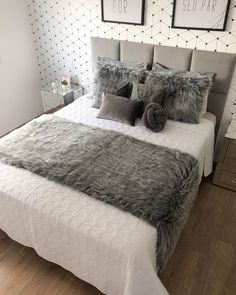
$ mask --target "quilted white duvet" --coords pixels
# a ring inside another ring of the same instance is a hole
[[[72,272],[77,276],[95,286],[105,294],[112,295],[156,295],[168,294],[156,274],[155,261],[156,229],[143,221],[131,215],[76,191],[33,174],[27,171],[8,166],[0,163],[0,228],[4,231],[13,239],[36,250],[38,254],[48,260],[56,263]],[[210,120],[202,118],[200,124],[194,125],[170,121],[161,133],[156,134],[144,128],[140,120],[135,128],[112,121],[107,121],[96,118],[98,110],[91,108],[92,101],[85,96],[57,113],[56,115],[85,124],[119,131],[139,139],[147,141],[157,145],[161,145],[178,149],[194,156],[200,161],[200,173],[206,176],[211,173],[213,156],[214,136],[214,123]]]

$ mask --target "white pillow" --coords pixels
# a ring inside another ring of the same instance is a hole
[[[208,100],[210,89],[209,88],[205,91],[203,99],[203,103],[201,115],[207,112]]]

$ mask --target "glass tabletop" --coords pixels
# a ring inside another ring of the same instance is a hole
[[[77,91],[77,90],[81,89],[81,86],[76,84],[70,84],[72,85],[65,87],[61,87],[63,86],[59,84],[55,84],[55,87],[52,86],[52,84],[47,84],[42,90],[49,93],[63,96],[73,91]]]

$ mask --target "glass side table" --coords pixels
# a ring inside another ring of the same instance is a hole
[[[71,103],[75,100],[82,96],[83,96],[83,87],[79,85],[73,84],[71,84],[71,86],[64,90],[63,90],[61,86],[59,86],[55,89],[50,85],[49,85],[42,90],[41,91],[42,100],[43,104],[44,112],[47,112],[53,109],[60,107],[62,107]]]

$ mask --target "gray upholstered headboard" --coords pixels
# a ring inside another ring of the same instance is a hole
[[[206,72],[213,72],[217,74],[209,99],[208,106],[208,111],[216,115],[217,121],[217,131],[220,125],[224,109],[230,86],[235,65],[236,56],[235,54],[212,52],[211,51],[195,50],[185,48],[173,47],[140,43],[92,37],[91,39],[92,59],[93,68],[95,66],[98,56],[112,58],[117,60],[135,62],[146,62],[150,64],[157,62],[165,66],[173,69]]]

